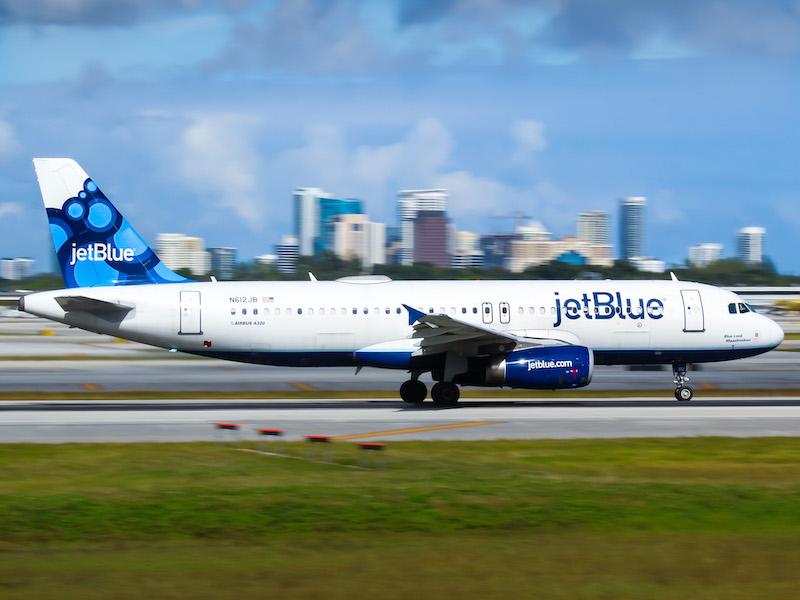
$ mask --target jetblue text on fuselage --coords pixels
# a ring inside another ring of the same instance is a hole
[[[109,243],[97,243],[97,242],[84,247],[76,247],[76,244],[72,243],[70,265],[74,266],[77,262],[90,261],[130,262],[134,260],[134,249],[128,248],[115,248]]]
[[[647,317],[654,319],[661,319],[664,315],[664,305],[662,301],[656,298],[645,299],[641,298],[624,298],[621,293],[601,292],[584,293],[578,298],[566,298],[562,300],[556,291],[555,296],[555,318],[554,327],[559,327],[563,322],[563,318],[574,320],[581,318],[603,320],[611,319],[616,317],[622,319],[643,319]]]

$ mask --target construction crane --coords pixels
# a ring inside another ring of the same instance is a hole
[[[525,222],[529,221],[533,218],[531,215],[525,214],[520,211],[516,211],[511,213],[505,214],[498,214],[492,215],[492,219],[509,220],[513,221],[515,231],[518,226],[526,224]]]

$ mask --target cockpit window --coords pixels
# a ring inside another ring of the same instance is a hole
[[[730,303],[728,306],[729,313],[732,314],[737,314],[736,303]]]
[[[751,305],[750,304],[746,304],[746,306],[749,310],[751,312],[755,313],[757,312],[755,308]]]
[[[743,304],[745,303],[740,303],[739,302],[738,307],[740,313],[746,313],[750,312],[750,310],[747,305]]]

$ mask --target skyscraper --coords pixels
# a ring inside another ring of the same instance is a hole
[[[319,253],[325,250],[333,250],[333,220],[337,215],[350,214],[363,214],[362,201],[354,199],[340,199],[319,188],[307,187],[295,189],[294,196],[294,202],[295,234],[298,240],[300,256],[308,256]]]
[[[644,256],[644,212],[647,198],[639,196],[631,196],[620,199],[620,258],[627,260],[636,257]]]
[[[319,220],[319,197],[329,195],[320,188],[306,187],[296,188],[294,195],[294,211],[295,233],[298,245],[299,254],[303,256],[311,256],[314,252],[314,240],[319,234],[318,226]]]
[[[745,227],[738,230],[737,241],[737,255],[740,260],[748,264],[760,264],[763,260],[763,248],[766,231],[763,227]]]
[[[609,245],[609,229],[608,214],[604,211],[585,211],[578,214],[577,229],[577,236],[578,240],[591,244],[602,245]]]
[[[403,265],[412,265],[415,259],[415,245],[414,236],[415,226],[414,222],[419,211],[438,211],[444,213],[447,209],[447,189],[422,189],[420,190],[401,190],[398,194],[397,212],[400,229],[400,242],[399,263]]]
[[[227,280],[232,278],[236,264],[236,258],[237,252],[236,248],[230,247],[215,247],[207,249],[210,256],[210,263],[211,273],[216,277],[220,279]]]
[[[369,221],[367,216],[362,214],[345,214],[335,217],[333,224],[334,236],[334,244],[333,248],[337,256],[346,259],[357,258],[366,267],[385,263],[385,224]]]
[[[315,238],[314,247],[314,253],[318,254],[325,250],[334,251],[334,225],[337,217],[343,215],[363,215],[363,210],[362,201],[355,199],[341,199],[325,196],[318,199],[319,206],[318,215],[318,234]]]
[[[422,210],[417,212],[416,218],[413,222],[414,226],[414,247],[413,262],[422,262],[429,263],[442,268],[447,268],[449,264],[449,221],[444,211]]]
[[[289,235],[285,235],[279,244],[276,244],[277,264],[277,269],[279,273],[290,274],[295,273],[299,252],[299,246],[297,238]]]

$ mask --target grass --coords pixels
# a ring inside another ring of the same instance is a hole
[[[242,452],[223,444],[0,445],[0,598],[250,597],[279,594],[290,597],[417,597],[660,598],[717,598],[792,597],[800,587],[800,438],[694,438],[676,439],[390,443],[385,464],[359,470]],[[359,458],[352,444],[334,444],[325,458],[350,465]],[[304,447],[286,443],[286,451],[302,457]]]

